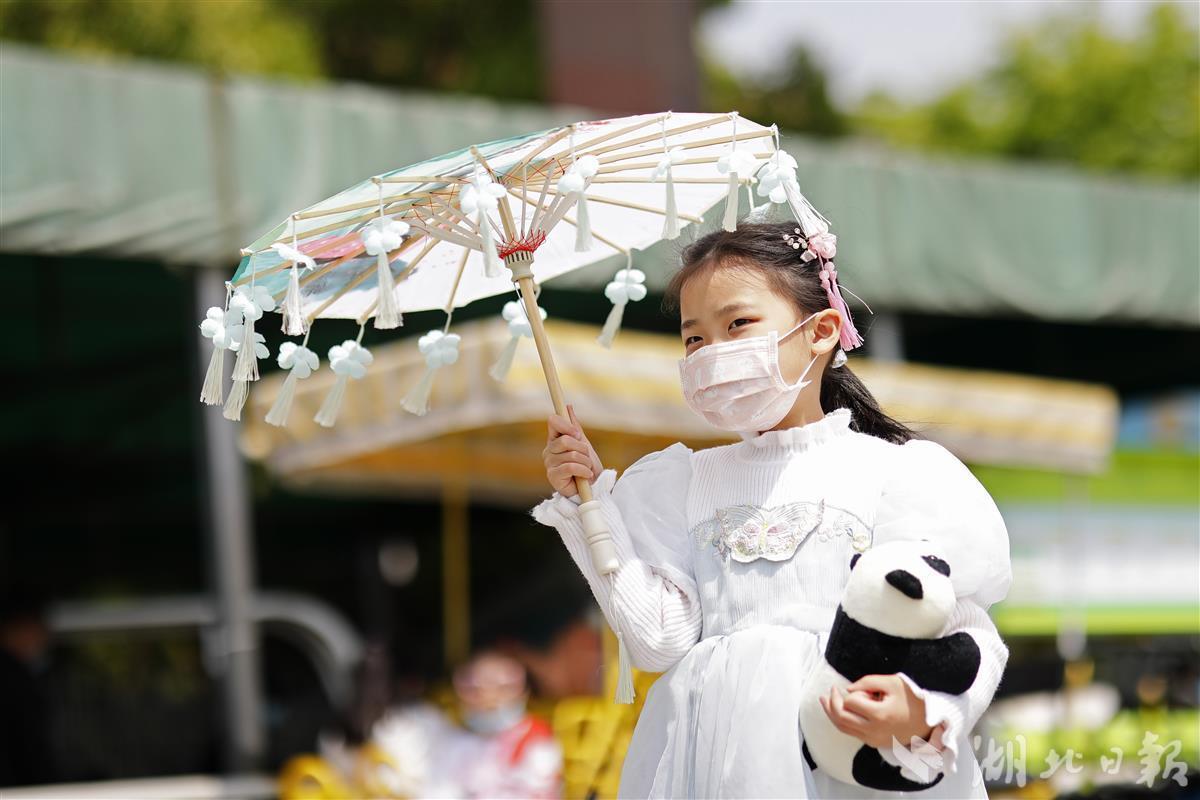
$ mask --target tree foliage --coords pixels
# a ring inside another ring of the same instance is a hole
[[[273,0],[159,0],[116,2],[105,0],[79,0],[51,2],[44,0],[0,0],[0,37],[46,46],[51,48],[91,54],[135,56],[193,64],[221,72],[268,74],[307,78],[326,73],[320,43],[313,29],[294,14],[282,13]]]
[[[997,155],[1075,163],[1091,169],[1182,179],[1200,178],[1200,50],[1197,27],[1177,5],[1164,4],[1147,11],[1142,28],[1128,36],[1111,33],[1094,18],[1072,14],[1054,18],[1011,37],[998,64],[980,77],[962,83],[930,103],[906,106],[883,94],[871,95],[853,115],[854,128],[896,145],[930,151]]]
[[[773,122],[784,129],[824,137],[835,137],[845,134],[848,129],[846,118],[832,103],[828,94],[826,73],[816,59],[801,45],[790,50],[786,69],[761,83],[742,82],[711,59],[704,59],[704,103],[707,108],[717,110],[735,109],[750,119]]]

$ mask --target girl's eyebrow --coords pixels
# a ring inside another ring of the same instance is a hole
[[[743,302],[734,302],[722,307],[715,312],[715,316],[720,317],[746,309],[751,308],[750,304]],[[691,319],[683,322],[680,329],[682,332],[694,326],[699,322],[695,319]]]

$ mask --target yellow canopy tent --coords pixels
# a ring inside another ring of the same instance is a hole
[[[324,370],[299,383],[290,426],[276,429],[262,421],[281,385],[281,376],[267,377],[252,395],[241,439],[246,456],[263,461],[278,479],[293,488],[327,492],[425,496],[451,485],[487,502],[514,507],[528,506],[548,493],[541,461],[546,418],[552,411],[533,347],[522,342],[507,380],[497,384],[487,372],[510,338],[505,324],[498,319],[455,326],[463,338],[459,362],[438,372],[429,414],[416,418],[398,408],[404,390],[419,380],[425,364],[412,341],[372,347],[376,359],[365,378],[350,388],[337,427],[328,430],[311,421],[334,377]],[[1105,387],[991,372],[852,358],[850,364],[888,411],[972,463],[1038,467],[1071,472],[1097,472],[1104,467],[1113,445],[1118,407],[1114,393]],[[546,324],[560,372],[580,418],[606,466],[622,469],[644,454],[679,440],[699,448],[735,440],[731,435],[709,426],[686,408],[679,389],[676,362],[683,350],[676,336],[625,331],[610,351],[596,346],[594,327],[552,320]]]

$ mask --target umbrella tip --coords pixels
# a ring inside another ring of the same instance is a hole
[[[247,248],[241,248],[239,253],[243,256],[250,256],[254,254],[254,250]]]

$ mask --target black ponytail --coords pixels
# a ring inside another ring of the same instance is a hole
[[[826,293],[820,282],[818,260],[802,261],[802,251],[784,245],[783,236],[794,232],[796,222],[782,223],[740,223],[735,231],[718,230],[703,236],[685,248],[681,257],[682,265],[672,278],[666,290],[665,307],[672,311],[678,310],[679,296],[684,284],[702,270],[725,264],[761,269],[775,290],[792,298],[800,313],[808,314],[830,307]],[[914,431],[887,415],[859,378],[847,366],[833,367],[832,357],[821,375],[820,405],[824,411],[844,407],[851,411],[851,429],[899,444],[919,437]],[[832,353],[835,357],[841,349],[839,344]]]

